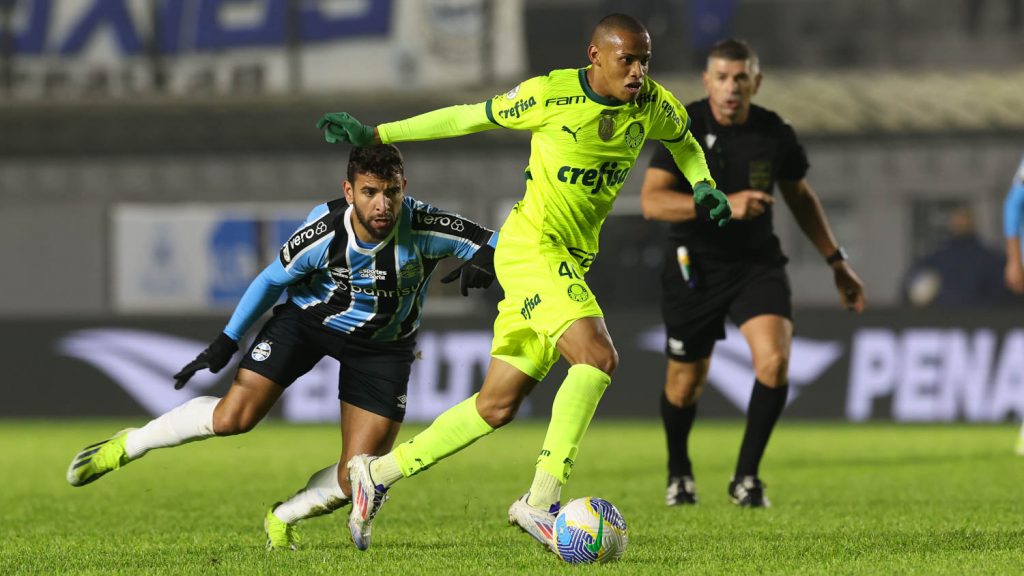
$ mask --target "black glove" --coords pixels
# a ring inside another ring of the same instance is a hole
[[[233,355],[238,349],[237,343],[224,333],[220,333],[214,341],[192,361],[172,377],[176,380],[175,389],[181,389],[198,370],[207,368],[213,373],[217,373],[228,363]]]
[[[494,248],[486,244],[480,247],[471,259],[467,261],[441,279],[441,283],[450,283],[461,276],[460,291],[463,296],[468,296],[468,288],[488,288],[494,282],[495,276],[493,259],[494,255]]]

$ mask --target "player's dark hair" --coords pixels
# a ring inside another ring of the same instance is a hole
[[[595,38],[601,34],[614,30],[619,30],[635,34],[647,34],[648,32],[645,26],[637,19],[632,16],[621,13],[612,13],[601,19],[595,27],[593,37]]]
[[[719,58],[731,61],[750,61],[752,68],[756,70],[759,66],[759,62],[758,55],[747,42],[738,39],[730,38],[718,42],[712,46],[708,54],[708,59],[715,58]]]
[[[396,146],[389,144],[379,144],[365,147],[353,147],[350,153],[347,170],[347,178],[350,183],[354,183],[356,174],[369,174],[383,179],[404,178],[404,160],[400,151]]]

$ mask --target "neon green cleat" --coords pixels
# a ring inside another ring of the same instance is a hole
[[[281,502],[277,502],[270,507],[265,517],[264,524],[265,531],[268,537],[266,548],[269,551],[275,549],[285,549],[296,550],[299,538],[295,524],[288,524],[276,517],[273,512]]]
[[[126,453],[125,443],[128,432],[135,430],[135,428],[130,428],[118,432],[107,440],[85,447],[74,457],[67,471],[66,478],[71,485],[77,487],[86,485],[98,479],[107,473],[125,465],[130,461]]]

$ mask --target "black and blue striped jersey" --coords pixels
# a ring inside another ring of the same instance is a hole
[[[223,332],[237,341],[287,288],[288,301],[302,309],[309,320],[346,334],[377,341],[394,341],[412,336],[418,328],[429,282],[438,262],[451,255],[467,261],[484,244],[495,246],[498,234],[457,214],[446,212],[407,196],[390,235],[375,246],[368,246],[358,241],[352,229],[352,209],[342,198],[316,206],[298,229],[281,248],[279,256],[250,284]]]

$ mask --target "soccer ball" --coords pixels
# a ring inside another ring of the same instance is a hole
[[[625,551],[628,541],[626,522],[620,512],[608,501],[594,497],[573,499],[559,511],[555,521],[555,534],[556,552],[561,559],[572,564],[592,563],[596,562],[605,563],[618,559]]]

